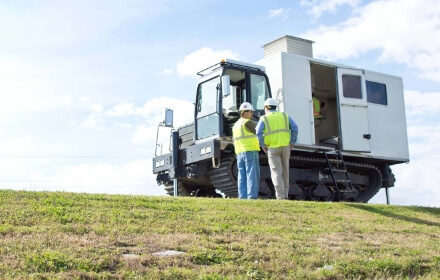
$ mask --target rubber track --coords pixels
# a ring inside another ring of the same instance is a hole
[[[220,167],[216,168],[210,167],[208,170],[208,175],[214,187],[224,193],[228,197],[238,197],[237,182],[232,172],[232,168],[237,158],[233,155],[227,155],[221,159]]]
[[[350,173],[357,173],[369,177],[370,184],[365,191],[360,193],[357,200],[359,202],[366,202],[370,199],[380,190],[382,183],[382,177],[380,172],[376,166],[369,164],[361,163],[357,162],[345,161],[347,168]],[[290,162],[291,166],[298,168],[326,167],[327,167],[326,159],[321,158],[298,156],[291,156]]]
[[[235,155],[226,155],[222,160],[219,168],[208,168],[208,175],[214,187],[222,192],[229,197],[238,197],[237,183],[232,173],[232,167],[235,160]],[[359,202],[366,202],[370,199],[380,190],[382,183],[382,179],[380,171],[374,165],[348,161],[344,161],[350,173],[357,173],[369,177],[370,184],[365,191],[360,193],[357,200]],[[315,157],[295,156],[291,156],[290,163],[293,168],[310,168],[327,167],[326,159]]]

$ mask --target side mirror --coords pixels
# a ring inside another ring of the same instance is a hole
[[[221,77],[222,93],[223,97],[226,97],[230,95],[230,77],[229,75],[225,75]]]
[[[165,118],[164,123],[163,123],[165,127],[173,127],[173,110],[166,108],[165,111]]]

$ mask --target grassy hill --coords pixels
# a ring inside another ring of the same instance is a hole
[[[51,279],[55,278],[108,279],[120,278],[127,279],[345,279],[392,279],[413,278],[440,279],[440,208],[405,207],[342,203],[321,203],[267,200],[241,201],[234,199],[169,198],[155,197],[35,192],[0,191],[0,279]],[[152,253],[165,250],[174,250],[186,252],[182,255],[171,257],[156,256]]]

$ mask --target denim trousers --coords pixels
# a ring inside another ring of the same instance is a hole
[[[260,167],[259,162],[259,153],[256,151],[252,151],[248,152],[244,152],[237,155],[238,179],[238,193],[240,199],[257,199],[259,192]]]

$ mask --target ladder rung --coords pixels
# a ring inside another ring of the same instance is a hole
[[[351,181],[344,179],[339,179],[335,181],[338,183],[348,183]]]
[[[334,172],[338,172],[345,173],[348,171],[346,169],[336,168],[331,168],[332,171]],[[330,168],[325,168],[326,171],[330,171],[330,169]]]
[[[335,172],[347,173],[348,171],[345,169],[333,169],[334,173]]]
[[[329,162],[336,163],[342,163],[343,161],[339,159],[328,159]]]

